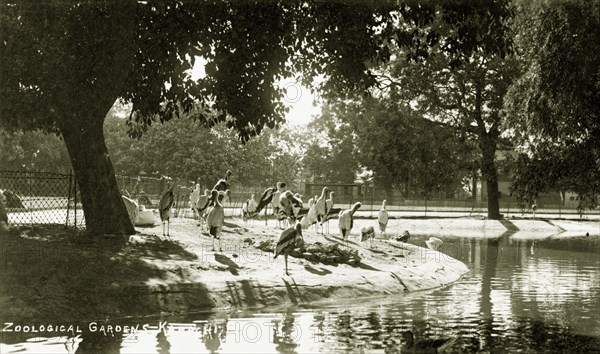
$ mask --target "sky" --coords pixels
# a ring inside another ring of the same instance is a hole
[[[285,89],[286,93],[283,99],[284,103],[289,109],[289,110],[286,116],[287,124],[291,126],[306,125],[310,120],[312,116],[319,114],[321,110],[319,105],[315,106],[313,104],[313,100],[319,102],[319,98],[310,92],[310,89],[302,85],[294,79],[287,79],[279,82],[278,85]],[[191,72],[191,77],[194,81],[204,76],[205,74],[204,68],[206,61],[199,57],[196,57],[195,64]]]
[[[319,98],[312,94],[308,88],[293,80],[288,80],[281,83],[282,87],[285,89],[286,93],[284,97],[284,102],[289,109],[286,118],[288,125],[306,125],[310,121],[311,117],[320,113]],[[317,105],[312,104],[317,100]]]

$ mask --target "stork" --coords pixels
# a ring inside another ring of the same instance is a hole
[[[379,226],[381,233],[382,238],[386,240],[386,229],[388,222],[389,217],[386,208],[387,201],[383,199],[381,208],[378,214],[378,220]]]
[[[327,232],[329,235],[329,223],[330,213],[332,208],[334,204],[333,199],[334,192],[332,191],[331,190],[329,199],[325,199],[325,216],[323,220],[321,220],[321,226],[325,221],[326,223]]]
[[[202,228],[203,225],[206,220],[205,215],[210,202],[211,193],[209,189],[205,189],[203,195],[200,195],[196,204],[196,208],[199,222],[199,226]]]
[[[250,216],[251,217],[261,212],[265,207],[271,203],[273,199],[276,192],[276,188],[274,187],[268,187],[263,193],[260,198],[257,206],[255,212],[255,214]]]
[[[165,236],[165,222],[167,225],[167,229],[166,236],[169,237],[169,230],[171,213],[170,212],[173,205],[174,205],[175,199],[173,190],[176,185],[179,181],[178,177],[173,183],[170,188],[164,193],[160,199],[158,207],[159,213],[163,226],[163,236]]]
[[[288,190],[281,194],[279,199],[280,203],[280,215],[284,216],[288,221],[288,226],[292,226],[292,224],[296,219],[296,215],[294,209],[295,206],[302,205],[302,201],[295,197],[292,192]]]
[[[396,238],[396,241],[402,242],[406,243],[410,238],[410,234],[408,230],[405,230],[402,235],[398,235]]]
[[[279,216],[280,206],[280,198],[281,194],[285,192],[286,184],[285,182],[277,182],[276,188],[277,186],[277,188],[273,195],[273,197],[271,203],[273,210],[273,214],[276,218]],[[280,226],[279,223],[279,219],[278,222],[278,226]]]
[[[242,214],[244,221],[245,221],[253,215],[255,214],[258,206],[258,204],[255,199],[255,195],[253,193],[250,198],[246,200],[242,208]]]
[[[230,185],[229,180],[230,175],[231,177],[232,172],[231,170],[227,170],[224,178],[219,180],[215,185],[213,188],[214,190],[221,191],[225,191],[229,189]]]
[[[285,258],[285,271],[286,275],[289,275],[288,270],[288,255],[290,251],[303,242],[302,231],[302,227],[300,223],[296,223],[295,227],[290,227],[282,231],[282,232],[276,245],[274,258],[283,253]]]
[[[215,190],[211,190],[211,200],[213,205],[208,212],[207,219],[207,226],[209,233],[212,237],[212,251],[216,250],[215,249],[214,244],[214,240],[216,237],[219,241],[219,251],[222,251],[221,244],[221,233],[224,221],[224,210],[219,200],[219,193]]]
[[[370,246],[372,249],[373,245],[373,241],[375,237],[375,231],[372,225],[367,227],[363,227],[361,230],[361,242],[363,242],[367,240],[370,240]]]
[[[433,250],[438,251],[441,246],[443,243],[444,242],[440,239],[435,237],[430,237],[429,240],[425,241],[425,242],[428,247],[429,248]]]
[[[356,202],[351,209],[341,211],[338,218],[339,220],[339,227],[340,235],[343,239],[347,241],[347,237],[350,233],[353,226],[353,217],[355,212],[360,208],[362,204],[360,202]]]
[[[197,206],[200,195],[200,184],[195,184],[195,188],[191,193],[189,199],[189,203],[191,208],[195,215],[199,215],[198,214]]]
[[[317,219],[315,205],[314,198],[310,198],[308,202],[308,205],[309,209],[306,215],[303,216],[301,220],[301,225],[302,223],[303,228],[308,229],[311,225],[315,224],[316,227],[316,225]]]
[[[320,196],[316,201],[315,204],[316,211],[317,217],[317,222],[318,220],[320,226],[322,227],[323,222],[325,217],[326,217],[326,195],[328,191],[328,187],[324,187]]]

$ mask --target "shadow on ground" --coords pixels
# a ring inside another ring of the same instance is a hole
[[[27,323],[36,323],[64,321],[87,321],[124,316],[137,316],[179,310],[189,311],[211,307],[212,303],[205,286],[201,283],[187,284],[175,284],[168,289],[150,288],[146,285],[150,279],[164,279],[168,271],[152,264],[151,260],[182,260],[193,261],[198,257],[184,249],[176,242],[169,242],[148,236],[142,244],[127,243],[124,239],[87,236],[62,226],[46,226],[40,227],[22,227],[0,236],[0,321]]]

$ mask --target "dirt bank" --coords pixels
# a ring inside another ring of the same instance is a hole
[[[308,303],[318,300],[392,294],[435,288],[455,281],[469,270],[464,264],[443,254],[414,245],[376,240],[372,249],[356,240],[362,224],[374,221],[357,221],[348,244],[336,238],[337,224],[332,220],[329,235],[323,236],[312,230],[304,231],[305,253],[289,259],[290,276],[284,275],[284,257],[274,258],[268,250],[271,242],[277,239],[281,231],[275,228],[274,221],[245,223],[238,218],[227,218],[222,240],[223,252],[212,252],[211,239],[200,231],[195,220],[175,217],[171,224],[171,240],[163,240],[161,226],[138,228],[139,234],[128,240],[117,238],[90,238],[59,227],[20,228],[1,237],[0,280],[0,321],[27,321],[90,320],[165,313],[176,313],[237,307],[256,307],[290,303]],[[321,249],[320,257],[313,257],[308,250]],[[323,254],[323,250],[331,253],[330,258]]]

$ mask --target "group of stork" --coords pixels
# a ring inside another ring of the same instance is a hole
[[[354,216],[358,209],[362,206],[360,202],[356,202],[348,209],[334,209],[334,192],[324,187],[320,195],[316,195],[308,200],[308,211],[304,212],[302,197],[299,193],[293,193],[284,182],[278,182],[276,187],[270,187],[265,190],[257,202],[254,194],[242,204],[242,216],[245,221],[256,218],[270,204],[277,219],[277,227],[283,229],[275,246],[275,257],[284,254],[286,274],[288,274],[287,260],[289,252],[303,242],[302,230],[314,226],[316,233],[325,234],[324,227],[329,235],[329,221],[337,216],[340,237],[347,242],[354,223]],[[229,169],[223,178],[216,183],[212,190],[205,189],[204,194],[200,194],[200,185],[196,185],[190,196],[190,205],[199,221],[201,230],[205,227],[212,239],[212,250],[215,250],[215,238],[219,243],[219,251],[222,251],[221,242],[221,235],[225,216],[223,204],[230,196],[230,184],[229,179],[232,173]],[[169,237],[170,212],[175,200],[174,189],[180,179],[176,179],[169,189],[162,196],[159,202],[159,212],[163,226],[163,236]],[[386,230],[389,219],[386,200],[383,200],[378,215],[377,221],[382,239],[387,239]],[[376,234],[374,226],[366,226],[361,229],[360,242],[369,241],[372,248]],[[394,239],[405,243],[410,237],[409,231],[405,232]]]
[[[200,186],[197,184],[190,197],[191,206],[196,216],[200,222],[201,229],[205,226],[210,236],[212,236],[212,249],[215,250],[215,238],[219,243],[219,250],[222,251],[221,242],[221,233],[224,222],[225,212],[224,214],[223,202],[229,197],[230,193],[229,186],[230,186],[229,179],[232,173],[230,170],[227,170],[225,177],[219,180],[215,185],[212,190],[205,189],[204,194],[200,196],[199,191]],[[168,190],[164,193],[160,199],[158,207],[159,214],[163,225],[163,236],[170,237],[169,232],[169,227],[171,214],[171,210],[175,202],[175,198],[174,189],[180,179],[176,179]]]

